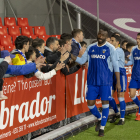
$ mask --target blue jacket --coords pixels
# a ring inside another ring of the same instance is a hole
[[[26,75],[36,71],[36,64],[34,63],[28,63],[30,64],[20,65],[8,65],[8,70],[7,68],[6,74],[17,75],[17,76],[20,75]]]
[[[74,42],[73,41],[71,47],[72,45],[72,49],[71,54],[74,54],[72,55],[78,56],[79,55],[80,47],[79,49],[79,44]]]

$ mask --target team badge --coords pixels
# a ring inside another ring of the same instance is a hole
[[[107,52],[105,51],[107,50],[103,49],[103,53]]]

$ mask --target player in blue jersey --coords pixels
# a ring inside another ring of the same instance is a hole
[[[124,120],[125,114],[126,104],[124,99],[124,95],[126,90],[127,85],[127,81],[126,70],[124,66],[125,66],[125,56],[124,52],[122,48],[119,48],[119,44],[121,43],[121,40],[119,36],[117,35],[112,35],[111,38],[111,44],[115,47],[118,57],[118,61],[120,73],[120,80],[121,88],[121,92],[117,92],[117,96],[120,103],[120,114],[119,116],[119,112],[115,101],[113,97],[112,98],[109,102],[109,103],[113,109],[115,113],[115,114],[110,122],[110,123],[114,123],[119,117],[120,119],[118,123],[118,125],[122,125],[124,124]],[[112,93],[112,95],[113,95],[116,89],[115,87],[117,80],[116,82],[116,77],[117,76],[113,75]]]
[[[98,121],[97,125],[96,126],[95,131],[99,131],[98,137],[99,136],[104,136],[104,129],[108,118],[109,110],[109,101],[111,98],[111,90],[113,75],[113,67],[114,69],[117,81],[116,85],[116,89],[120,92],[121,91],[120,80],[119,66],[118,65],[117,54],[116,54],[114,46],[107,42],[106,41],[107,35],[108,37],[108,32],[104,30],[100,30],[97,36],[97,42],[90,45],[88,47],[82,57],[80,58],[73,55],[71,55],[71,58],[81,65],[88,61],[88,65],[87,84],[87,92],[86,96],[88,107],[93,115],[97,117]],[[97,108],[95,105],[95,103],[96,99],[100,99],[101,97],[102,103],[102,109],[103,107],[102,113],[102,117]]]
[[[137,42],[137,46],[133,47],[130,58],[130,61],[125,65],[129,66],[127,65],[133,65],[131,79],[129,86],[130,94],[131,99],[132,99],[139,108],[139,109],[136,115],[136,119],[134,120],[140,121],[140,102],[137,97],[136,94],[136,90],[140,89],[140,33],[138,33],[137,36],[136,40]]]

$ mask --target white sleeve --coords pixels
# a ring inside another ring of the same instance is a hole
[[[56,76],[56,71],[54,69],[46,73],[40,72],[42,71],[37,71],[35,74],[35,75],[38,79],[45,80],[52,78],[55,74]]]

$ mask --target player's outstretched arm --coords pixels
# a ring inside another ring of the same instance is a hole
[[[71,55],[71,59],[80,64],[81,65],[83,65],[88,59],[88,49],[89,51],[88,47],[85,52],[82,56],[81,58],[73,55],[72,53]]]

